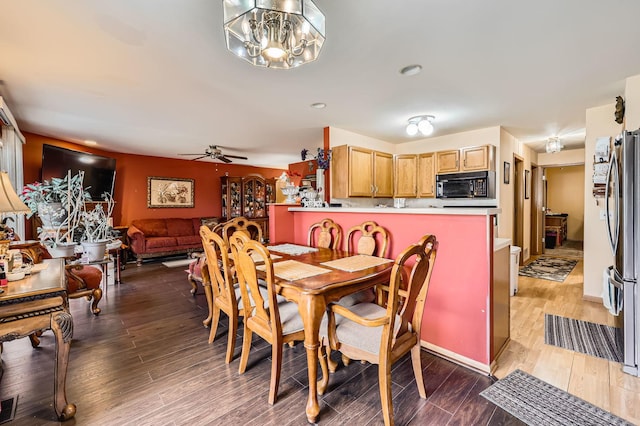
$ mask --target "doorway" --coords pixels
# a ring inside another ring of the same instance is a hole
[[[539,255],[543,254],[544,246],[544,213],[545,207],[544,203],[545,197],[543,169],[532,163],[531,168],[531,193],[530,244],[530,255]]]

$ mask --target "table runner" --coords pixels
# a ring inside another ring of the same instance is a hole
[[[267,246],[268,251],[274,251],[290,255],[299,255],[318,251],[318,249],[311,247],[286,243],[288,244],[281,244],[273,246]]]
[[[285,260],[287,261],[277,262],[273,264],[274,274],[278,277],[285,280],[292,281],[301,279],[330,272],[331,270],[293,260]],[[265,269],[265,265],[260,265],[255,268],[264,271]]]
[[[361,270],[380,265],[394,261],[389,259],[366,255],[356,255],[348,257],[321,263],[322,265],[341,270],[351,272]]]

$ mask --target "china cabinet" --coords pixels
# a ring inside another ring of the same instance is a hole
[[[264,239],[268,241],[268,214],[267,203],[273,202],[274,196],[274,179],[264,179],[263,177],[255,175],[249,175],[242,177],[235,177],[225,176],[221,177],[222,215],[225,220],[241,216],[259,223],[262,226]]]

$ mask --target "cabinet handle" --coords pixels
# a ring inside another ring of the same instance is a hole
[[[371,188],[371,192],[372,194],[375,193],[375,189],[374,185],[371,185],[370,188]]]

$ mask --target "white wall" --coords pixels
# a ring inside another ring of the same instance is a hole
[[[388,153],[395,154],[397,145],[392,144],[384,141],[334,127],[330,127],[329,134],[330,147],[346,145],[351,145],[371,149]]]
[[[572,165],[584,164],[585,160],[585,149],[573,149],[571,150],[565,150],[555,153],[539,153],[537,164],[540,166],[549,166]]]

